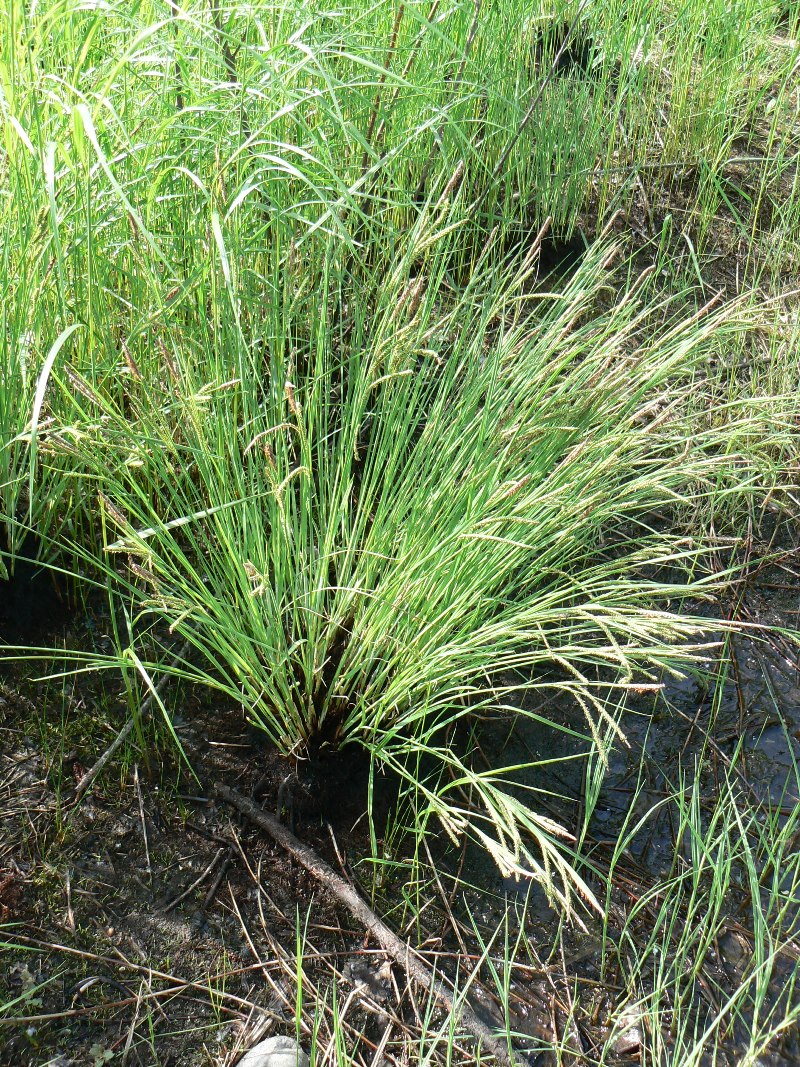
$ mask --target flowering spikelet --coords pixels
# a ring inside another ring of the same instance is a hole
[[[139,368],[135,360],[131,354],[125,341],[122,339],[121,344],[122,350],[126,363],[131,374],[134,379],[140,382],[144,379]]]
[[[151,587],[154,592],[158,593],[160,583],[158,578],[151,570],[136,563],[132,556],[129,556],[128,561],[129,568],[134,574]]]
[[[441,196],[437,202],[436,207],[437,210],[446,204],[451,194],[460,182],[463,176],[465,168],[464,161],[460,160],[453,174],[445,187]]]
[[[102,493],[98,493],[99,499],[105,510],[119,526],[124,528],[128,526],[128,521],[122,512]]]
[[[100,404],[100,399],[98,395],[84,378],[67,363],[64,368],[66,376],[69,381],[78,392],[93,403]]]
[[[300,416],[300,408],[296,399],[294,386],[292,382],[287,380],[284,387],[285,395],[290,409],[293,415],[299,420]]]
[[[163,361],[173,382],[178,382],[179,378],[178,369],[172,356],[164,342],[160,337],[156,337],[156,343]]]

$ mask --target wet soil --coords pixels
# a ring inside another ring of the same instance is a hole
[[[8,572],[8,578],[0,578],[0,647],[4,645],[34,646],[68,621],[74,610],[71,604],[67,584],[58,570],[38,559],[40,547],[31,535],[26,539],[11,559],[6,538],[3,533],[0,537],[0,555]]]
[[[640,904],[673,870],[677,854],[685,865],[694,863],[691,847],[676,852],[675,809],[664,800],[681,788],[688,794],[697,781],[706,822],[727,779],[732,780],[743,810],[758,812],[760,820],[795,821],[800,803],[800,658],[797,641],[775,632],[734,637],[728,658],[711,659],[702,673],[682,678],[664,677],[656,696],[630,696],[621,720],[627,742],[614,745],[582,850],[592,868],[607,870],[623,832],[629,835],[621,860],[617,859],[605,925],[588,923],[588,931],[564,930],[540,891],[511,880],[500,880],[481,856],[471,857],[477,885],[494,885],[495,906],[476,891],[466,898],[473,915],[482,915],[487,935],[501,918],[518,917],[512,932],[523,930],[542,960],[562,952],[558,993],[552,987],[549,1010],[546,985],[534,979],[539,996],[521,997],[513,1021],[519,1032],[552,1041],[574,1023],[584,1052],[602,1047],[607,1020],[623,1000],[624,974],[609,964],[632,913],[642,910],[637,929],[643,945],[657,933],[658,915]],[[581,719],[553,701],[531,709],[572,732],[545,734],[536,724],[521,719],[492,756],[508,764],[534,759],[542,762],[522,784],[537,791],[537,807],[577,833],[583,821],[589,739],[580,740]],[[689,1013],[700,1033],[754,965],[753,911],[744,866],[737,871],[724,898],[722,929],[705,959]],[[736,605],[741,621],[800,632],[800,591],[797,528],[783,529],[786,554],[774,564],[758,567]],[[785,872],[785,948],[779,956],[766,991],[763,1010],[786,1011],[796,979],[799,955],[790,936],[800,930],[800,900],[791,888],[788,863]],[[699,1064],[739,1064],[753,1019],[744,1012],[729,1027],[724,1043],[709,1042]],[[761,1067],[789,1067],[800,1062],[800,1027],[791,1024],[757,1058]],[[640,1063],[641,1040],[630,1038],[628,1048],[621,1036],[618,1063]],[[647,996],[657,998],[661,979],[651,966],[639,978]],[[549,1051],[538,1062],[549,1067],[557,1062]],[[674,938],[677,947],[682,929],[680,922]],[[790,852],[800,847],[796,832]],[[725,662],[726,677],[716,680]],[[665,1027],[664,1044],[672,1040]]]
[[[21,998],[16,1025],[0,1027],[0,1064],[87,1064],[117,1057],[130,1064],[186,1065],[230,1063],[241,1049],[269,1032],[295,1033],[296,937],[308,942],[305,964],[308,989],[321,980],[329,988],[334,965],[379,972],[382,962],[347,918],[292,859],[213,800],[209,784],[217,778],[249,795],[257,791],[268,808],[275,809],[281,784],[294,771],[285,761],[254,742],[237,709],[221,709],[186,693],[175,726],[190,762],[200,773],[199,783],[185,767],[159,766],[150,773],[133,750],[77,808],[69,805],[70,788],[97,754],[99,737],[67,754],[46,747],[53,737],[34,734],[35,703],[7,685],[0,696],[0,816],[3,828],[0,850],[0,920],[11,924],[0,970],[0,1000]],[[292,817],[299,834],[353,880],[353,864],[368,848],[365,822],[353,830],[353,820],[366,810],[360,782],[320,815],[319,804],[295,803]],[[350,1023],[369,1041],[381,1036],[374,1016],[353,1004]]]
[[[330,1034],[332,982],[347,1001],[344,1028],[362,1063],[370,1063],[391,1019],[393,1031],[383,1047],[384,1063],[401,1062],[420,1009],[402,978],[323,889],[282,850],[213,799],[211,784],[220,779],[291,820],[297,834],[357,886],[391,924],[422,944],[443,972],[468,969],[500,925],[526,938],[526,954],[516,962],[511,989],[511,1024],[528,1041],[527,1063],[548,1067],[557,1062],[545,1047],[562,1041],[573,1025],[574,1055],[601,1047],[623,991],[604,959],[598,923],[584,931],[562,926],[538,889],[502,879],[478,852],[456,853],[436,837],[425,843],[427,872],[409,880],[407,865],[374,874],[366,817],[368,778],[364,763],[351,754],[329,766],[299,767],[275,755],[243,721],[240,712],[178,685],[169,693],[175,727],[196,776],[177,760],[170,742],[153,722],[146,738],[154,759],[132,744],[77,807],[70,804],[70,790],[127,718],[118,694],[88,685],[55,693],[19,666],[6,672],[0,693],[0,921],[6,925],[0,972],[0,997],[16,1020],[0,1027],[0,1064],[27,1067],[93,1065],[113,1060],[150,1067],[234,1064],[241,1050],[268,1033],[295,1034],[298,942],[303,955],[305,998],[299,1027],[306,1048],[315,1025]],[[738,638],[732,662],[737,665],[712,708],[708,679],[667,680],[659,696],[632,700],[623,722],[629,746],[615,746],[583,848],[601,869],[630,813],[650,811],[683,775],[699,774],[711,797],[739,741],[745,745],[745,787],[756,801],[790,814],[799,802],[794,766],[800,762],[800,677],[796,648],[784,641]],[[588,739],[575,712],[553,699],[536,710],[573,732],[545,731],[524,718],[483,731],[482,746],[490,760],[542,760],[535,773],[536,806],[568,827],[580,825]],[[666,815],[648,819],[618,865],[607,933],[613,940],[640,896],[662,878],[674,852],[674,829]],[[783,561],[757,571],[737,605],[747,618],[796,629],[800,626],[800,583],[793,545],[787,544]],[[720,990],[733,989],[753,954],[752,921],[731,894],[726,931],[709,959],[707,978]],[[791,1027],[759,1058],[764,1067],[785,1067],[800,1062],[797,1028]],[[502,1024],[502,1010],[485,967],[473,983],[474,1001],[488,1020]],[[98,615],[70,621],[73,640],[102,641],[105,619]],[[724,1048],[709,1049],[707,1061],[733,1065],[746,1036],[733,1029]],[[640,1062],[635,1019],[612,1060],[622,1067]],[[777,970],[769,997],[777,1003],[797,963],[790,958]],[[377,811],[378,833],[391,817],[396,791],[384,788]],[[698,986],[696,1010],[699,1025],[710,1011]],[[53,722],[52,705],[61,696],[63,720]],[[36,637],[54,638],[52,617]],[[387,857],[397,846],[387,840],[377,842]]]

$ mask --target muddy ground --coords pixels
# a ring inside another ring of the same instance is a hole
[[[396,928],[445,973],[466,975],[481,954],[480,938],[490,938],[505,920],[513,936],[522,920],[529,945],[513,969],[511,1024],[528,1039],[527,1062],[550,1067],[557,1059],[545,1046],[565,1042],[574,1026],[573,1062],[586,1062],[603,1042],[619,991],[606,970],[601,983],[599,927],[564,929],[558,956],[552,954],[555,917],[540,892],[501,878],[480,856],[427,841],[415,876],[396,840],[378,840],[380,850],[395,861],[376,872],[368,863],[367,768],[355,757],[295,784],[290,765],[263,745],[236,708],[222,707],[207,695],[172,683],[166,699],[192,772],[179,758],[162,721],[146,723],[141,746],[133,734],[78,804],[73,801],[75,787],[128,718],[126,706],[111,677],[32,682],[32,664],[5,666],[0,698],[0,920],[3,924],[0,1002],[7,1004],[0,1029],[0,1065],[90,1067],[110,1062],[148,1067],[228,1067],[259,1037],[282,1032],[326,1048],[333,1030],[333,1003],[357,1064],[408,1063],[427,1003],[339,904],[279,846],[214,798],[213,782],[222,781],[280,814]],[[791,809],[798,801],[791,768],[800,755],[800,679],[796,648],[781,638],[738,641],[734,670],[716,716],[710,760],[704,766],[709,792],[744,734],[746,787],[763,802]],[[707,684],[690,679],[668,684],[657,705],[634,707],[625,722],[630,746],[616,748],[585,847],[599,858],[613,843],[634,796],[639,766],[648,769],[635,802],[644,809],[664,795],[664,783],[702,747],[709,710]],[[12,596],[26,641],[105,647],[109,622],[98,605],[73,610],[48,575],[23,568]],[[735,604],[747,618],[795,629],[800,625],[800,577],[796,534],[784,529],[781,557],[767,567],[756,567]],[[672,847],[670,825],[650,821],[618,869],[615,904],[620,916],[659,875]],[[488,758],[578,756],[588,748],[579,739],[525,725],[510,733],[507,722],[483,736]],[[580,818],[583,759],[550,765],[541,809],[569,825]],[[719,944],[714,983],[731,985],[747,962],[753,938],[732,899],[727,939]],[[800,1063],[800,1035],[791,1027],[760,1061],[771,1067]],[[486,964],[473,985],[473,1002],[488,1021],[503,1022]],[[385,780],[375,794],[377,827],[392,826],[398,792]],[[618,1040],[619,1067],[639,1063],[640,1049],[634,1028]],[[552,703],[540,710],[569,724],[570,712]],[[737,1034],[716,1061],[736,1063]],[[297,1000],[297,953],[303,957],[302,1003]],[[7,610],[1,618],[9,641],[15,624]],[[797,961],[787,958],[780,980],[787,981]],[[466,1043],[462,1062],[475,1062]]]

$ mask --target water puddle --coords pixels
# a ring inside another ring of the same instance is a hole
[[[502,762],[540,760],[523,784],[538,791],[532,804],[575,833],[583,832],[584,875],[601,898],[606,918],[588,921],[584,932],[563,925],[538,888],[498,876],[475,850],[462,869],[462,878],[479,888],[462,893],[461,922],[479,925],[487,939],[500,924],[520,943],[511,1018],[516,1031],[560,1049],[531,1052],[528,1062],[543,1067],[588,1055],[610,1063],[683,1063],[686,1050],[696,1048],[696,1064],[737,1064],[759,1044],[752,1035],[800,1011],[794,985],[798,973],[795,934],[800,927],[800,831],[795,828],[800,802],[800,664],[790,636],[757,630],[723,645],[703,675],[664,679],[660,693],[630,697],[619,719],[628,743],[613,745],[587,828],[583,814],[592,802],[590,744],[578,716],[561,710],[563,734],[519,717],[512,733],[503,733]],[[779,568],[767,568],[748,584],[740,603],[743,620],[793,630],[800,621],[800,581],[789,582]],[[791,1023],[747,1061],[766,1067],[788,1067],[800,1062],[797,1024]],[[537,710],[552,721],[558,712],[553,701]],[[490,884],[495,891],[492,904],[479,887]]]

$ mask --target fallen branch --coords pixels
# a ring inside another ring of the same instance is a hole
[[[505,1067],[518,1067],[518,1062],[506,1041],[499,1039],[466,1002],[457,1003],[450,991],[432,972],[411,946],[399,938],[369,907],[351,886],[308,846],[297,838],[274,817],[237,792],[218,782],[214,787],[217,795],[237,809],[255,824],[268,833],[291,854],[342,903],[361,922],[389,956],[407,972],[408,976],[431,993],[450,1015],[454,1015],[462,1026],[474,1037],[481,1047]]]

